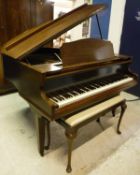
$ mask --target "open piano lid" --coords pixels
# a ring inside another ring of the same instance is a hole
[[[85,4],[73,10],[59,18],[53,21],[46,23],[41,24],[41,25],[29,30],[28,30],[21,34],[16,37],[5,44],[2,49],[2,53],[11,57],[15,59],[21,59],[25,56],[41,47],[42,46],[46,44],[50,41],[56,38],[65,32],[69,30],[79,24],[83,21],[92,16],[92,15],[96,15],[96,14],[106,8],[104,4],[93,5],[89,5]]]

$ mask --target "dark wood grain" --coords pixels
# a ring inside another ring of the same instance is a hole
[[[6,16],[5,12],[6,14],[5,8],[5,4],[3,0],[0,0],[0,36],[2,36],[0,39],[0,46],[8,40],[7,32],[6,23],[5,16]]]
[[[53,20],[53,4],[45,1],[43,4],[40,4],[39,1],[35,0],[11,0],[13,1],[7,0],[0,0],[0,37],[1,35],[0,42],[0,47],[12,38],[15,37],[26,30],[39,25],[40,24],[48,21]],[[2,58],[0,58],[0,94],[1,94],[13,91],[16,88],[13,88],[11,84],[6,81],[4,77],[3,64]]]
[[[5,38],[1,43],[2,44],[21,33],[28,29],[29,29],[42,23],[48,21],[53,20],[53,6],[50,2],[46,2],[42,4],[41,4],[36,0],[35,1],[29,0],[13,0],[15,1],[6,0],[8,1],[0,0],[0,25],[1,23],[0,32],[1,30],[5,33],[1,33],[4,34],[2,39]]]

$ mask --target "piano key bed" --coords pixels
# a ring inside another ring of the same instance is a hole
[[[133,79],[133,78],[126,75],[117,74],[115,75],[114,75],[101,79],[97,81],[89,81],[85,83],[69,87],[53,92],[49,94],[47,94],[52,101],[59,106],[59,108],[63,107],[67,105],[72,104],[72,103],[86,98],[100,93],[111,89],[118,86],[123,85],[123,84],[131,82]]]
[[[119,95],[116,96],[111,98],[98,104],[91,107],[78,113],[68,117],[56,120],[57,123],[61,125],[65,128],[65,133],[68,140],[68,162],[66,170],[67,172],[71,172],[72,171],[71,164],[72,146],[74,138],[76,138],[77,132],[79,128],[85,125],[93,120],[98,120],[96,121],[100,122],[100,117],[104,115],[111,110],[114,116],[116,108],[121,107],[120,117],[119,118],[117,126],[117,133],[120,134],[121,134],[120,130],[120,126],[123,115],[125,111],[126,107],[125,99]],[[49,149],[50,143],[50,133],[49,122],[47,119],[47,128],[48,144],[46,147],[44,146],[45,140],[45,126],[46,118],[42,117],[38,123],[38,127],[39,145],[39,151],[42,156],[44,155],[44,149]],[[42,134],[43,132],[43,136]]]

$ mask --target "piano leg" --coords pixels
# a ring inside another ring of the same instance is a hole
[[[45,148],[44,144],[45,146],[45,127],[46,119],[44,117],[40,116],[36,117],[36,128],[37,134],[38,148],[39,152],[41,156],[44,156],[44,149],[48,149],[50,145],[50,134],[49,121],[47,121],[47,128],[48,140],[48,144]]]
[[[121,105],[121,111],[120,116],[117,127],[117,133],[120,134],[121,134],[120,127],[120,123],[121,125],[122,118],[127,107],[126,102],[125,104],[125,100]]]
[[[47,151],[50,147],[50,138],[51,140],[50,133],[50,123],[47,119],[45,120],[47,124],[47,137],[48,141],[47,139],[47,146],[46,144],[45,148]]]
[[[68,140],[68,161],[66,170],[69,174],[72,170],[71,165],[71,161],[72,151],[73,141],[77,134],[77,131],[72,129],[71,130],[70,129],[66,130],[66,133],[65,133]]]

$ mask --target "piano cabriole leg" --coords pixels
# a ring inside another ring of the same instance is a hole
[[[45,119],[42,117],[38,116],[36,120],[37,135],[38,147],[39,152],[41,156],[44,156],[44,151],[45,137]]]
[[[74,139],[76,136],[77,132],[74,130],[66,130],[66,133],[65,133],[68,140],[68,161],[66,170],[69,174],[72,170],[71,165],[72,149]]]
[[[120,123],[121,125],[122,118],[127,107],[126,102],[125,104],[125,100],[121,105],[121,111],[120,116],[117,127],[117,133],[120,134],[121,134],[120,127]]]

